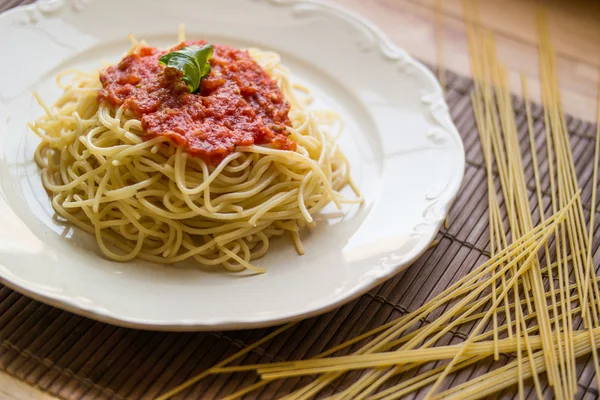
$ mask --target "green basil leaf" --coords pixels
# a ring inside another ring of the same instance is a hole
[[[200,69],[194,57],[188,54],[180,52],[172,52],[160,58],[159,62],[169,68],[174,68],[180,70],[183,74],[182,80],[186,82],[191,93],[195,92],[199,86],[200,78]]]
[[[214,49],[212,44],[206,44],[201,47],[196,53],[195,57],[198,64],[201,68],[201,79],[209,75],[211,71],[211,67],[209,61],[213,54]]]
[[[190,46],[174,51],[163,56],[159,60],[160,63],[168,68],[173,68],[177,69],[183,73],[182,81],[186,82],[191,93],[197,92],[201,79],[207,76],[211,70],[209,60],[212,56],[213,52],[213,46],[209,44],[201,46]]]

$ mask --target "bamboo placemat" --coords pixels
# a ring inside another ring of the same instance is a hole
[[[0,370],[58,397],[66,399],[96,398],[105,399],[130,399],[152,398],[184,381],[272,331],[268,329],[228,332],[196,333],[170,333],[133,330],[107,325],[68,313],[30,299],[0,285]],[[439,244],[427,252],[408,269],[354,301],[332,312],[306,320],[250,353],[239,362],[244,364],[306,358],[416,309],[425,302],[487,259],[488,235],[486,174],[469,96],[473,81],[447,72],[446,95],[453,119],[464,141],[467,162],[464,182],[450,214],[448,227],[442,229],[438,235]],[[582,197],[586,211],[590,211],[593,150],[595,124],[567,117],[567,123],[580,184],[584,189]],[[220,398],[254,382],[256,378],[251,372],[227,376],[210,376],[183,394],[181,398]],[[578,398],[597,399],[599,395],[590,356],[578,360]],[[290,392],[310,380],[305,378],[277,381],[247,398],[275,398]],[[517,124],[521,133],[527,176],[533,190],[533,171],[528,157],[525,113],[522,99],[514,99]],[[502,356],[498,362],[483,362],[454,376],[446,385],[455,385],[509,361],[510,357]],[[542,109],[534,104],[533,109],[536,137],[543,141]],[[453,343],[466,338],[469,332],[464,327],[445,336],[439,344]],[[323,396],[341,390],[357,378],[356,371],[323,392]],[[0,12],[28,1],[0,1]],[[599,233],[594,240],[594,265],[599,266]],[[514,390],[502,392],[501,397],[514,397]],[[420,398],[425,390],[410,397]],[[542,170],[545,185],[549,177]],[[552,391],[546,390],[544,394],[550,398]]]

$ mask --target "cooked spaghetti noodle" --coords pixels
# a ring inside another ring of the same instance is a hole
[[[238,146],[216,165],[191,155],[165,136],[143,137],[142,122],[124,107],[98,101],[98,94],[102,87],[97,72],[68,71],[58,76],[57,83],[65,91],[51,108],[35,95],[47,114],[29,125],[42,140],[35,153],[35,161],[42,170],[43,185],[51,195],[53,208],[64,219],[95,236],[102,253],[112,260],[125,261],[136,258],[162,263],[176,263],[190,258],[206,266],[223,266],[230,271],[264,271],[249,262],[267,253],[270,238],[290,233],[299,254],[304,254],[298,233],[302,227],[315,225],[313,216],[332,201],[339,209],[343,203],[361,203],[361,198],[346,201],[339,192],[347,183],[358,194],[349,174],[349,163],[335,142],[342,129],[342,120],[332,111],[309,111],[310,93],[307,88],[292,83],[289,71],[280,64],[280,58],[276,53],[250,49],[249,54],[277,84],[290,106],[288,136],[296,145],[294,152],[267,145]],[[139,51],[145,44],[135,42],[129,54]]]

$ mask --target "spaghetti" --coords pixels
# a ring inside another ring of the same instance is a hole
[[[295,150],[283,149],[268,143],[238,146],[218,162],[193,156],[181,145],[175,146],[168,135],[144,136],[143,120],[125,106],[97,100],[103,86],[96,72],[68,71],[59,75],[56,82],[65,91],[51,108],[35,95],[45,111],[45,115],[29,125],[42,140],[35,153],[35,161],[41,169],[43,185],[51,195],[53,207],[58,214],[72,224],[94,235],[103,254],[112,260],[125,261],[137,258],[160,263],[172,263],[192,259],[205,266],[222,266],[231,271],[265,271],[250,263],[267,252],[272,237],[290,234],[299,254],[304,254],[299,235],[300,228],[315,225],[314,216],[332,201],[339,208],[345,203],[361,203],[362,199],[347,200],[338,192],[348,184],[360,196],[349,175],[350,164],[335,142],[343,127],[339,115],[329,110],[310,111],[307,107],[310,101],[310,92],[306,87],[292,83],[289,71],[281,65],[279,54],[252,49],[248,53],[277,85],[289,105],[289,122],[285,134],[294,144]],[[134,42],[129,56],[148,50],[146,44]]]

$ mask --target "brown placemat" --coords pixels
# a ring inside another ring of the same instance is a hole
[[[66,399],[96,398],[107,399],[128,399],[153,398],[272,331],[268,329],[228,332],[196,333],[169,333],[133,330],[107,325],[68,313],[30,299],[0,285],[0,370],[56,396]],[[464,181],[459,195],[450,213],[449,225],[438,234],[439,244],[427,252],[407,270],[352,302],[334,311],[304,321],[244,357],[239,363],[252,363],[306,358],[415,309],[487,259],[488,232],[485,170],[469,98],[472,83],[470,79],[448,73],[446,93],[452,116],[464,142],[467,162]],[[568,128],[580,183],[585,188],[582,196],[586,210],[590,211],[594,124],[567,117]],[[242,373],[229,376],[212,376],[205,379],[179,397],[217,399],[254,382],[256,378],[253,373]],[[599,398],[590,356],[578,360],[579,387],[578,398]],[[288,393],[310,379],[305,378],[275,382],[248,398],[273,398]],[[488,360],[456,375],[450,384],[457,384],[489,370],[494,364]],[[527,145],[525,113],[522,100],[515,98],[514,103],[524,150]],[[330,394],[342,389],[356,379],[358,372],[350,374],[322,393]],[[543,135],[540,106],[533,106],[536,136],[541,139]],[[450,343],[466,338],[468,332],[463,328],[444,337],[443,342]],[[0,2],[0,11],[31,1],[9,0]],[[600,235],[596,235],[594,242],[594,262],[598,265]],[[533,176],[530,160],[526,155],[525,161],[531,189]],[[502,397],[514,397],[514,390],[502,392]],[[511,357],[502,356],[498,363],[506,363]],[[546,390],[544,395],[551,397],[551,390]],[[422,392],[410,397],[420,397],[426,392]]]

